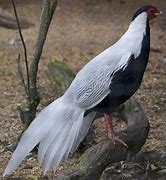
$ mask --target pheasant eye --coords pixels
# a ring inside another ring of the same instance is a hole
[[[154,9],[151,9],[150,12],[153,13],[154,13]]]

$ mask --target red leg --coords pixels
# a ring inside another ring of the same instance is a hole
[[[108,131],[108,135],[109,139],[113,140],[113,141],[115,145],[115,141],[117,141],[121,143],[126,147],[128,147],[126,143],[121,139],[121,136],[125,134],[123,133],[118,133],[114,131],[112,123],[112,119],[110,115],[106,114],[104,114],[106,126]]]

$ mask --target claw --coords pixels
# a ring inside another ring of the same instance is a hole
[[[126,136],[127,134],[123,132],[121,132],[117,133],[113,131],[114,132],[110,133],[108,131],[108,135],[109,139],[113,141],[114,145],[115,145],[116,142],[114,141],[117,141],[124,145],[127,149],[128,147],[128,146],[121,138],[122,136]]]

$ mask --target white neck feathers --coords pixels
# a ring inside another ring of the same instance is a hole
[[[144,12],[142,13],[135,18],[130,24],[128,31],[130,32],[130,31],[134,32],[132,31],[138,31],[136,32],[140,31],[144,31],[145,32],[147,21],[147,14],[148,13]]]
[[[126,32],[120,39],[117,43],[117,45],[122,47],[125,50],[123,51],[128,51],[132,53],[136,57],[138,57],[140,53],[141,49],[141,46],[143,38],[146,33],[147,17],[147,13],[142,13],[136,17],[130,24],[128,30]]]

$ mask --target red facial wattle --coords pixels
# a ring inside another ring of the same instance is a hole
[[[148,19],[150,19],[150,20],[161,14],[163,12],[159,11],[156,7],[151,7],[148,9],[147,10]]]

